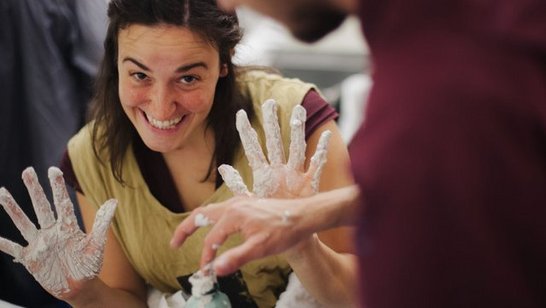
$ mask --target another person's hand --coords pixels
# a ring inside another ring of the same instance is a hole
[[[285,199],[306,197],[317,193],[322,168],[326,160],[327,148],[330,132],[326,131],[321,135],[316,151],[311,159],[308,171],[304,170],[306,144],[305,139],[305,130],[306,110],[299,105],[294,108],[290,122],[291,130],[291,139],[289,159],[286,163],[277,116],[277,107],[275,101],[269,100],[262,105],[264,128],[268,153],[267,161],[259,143],[257,134],[250,124],[244,111],[238,111],[236,124],[246,156],[253,171],[254,185],[252,194],[248,189],[238,172],[229,165],[220,165],[219,170],[227,186],[237,197],[227,201],[197,209],[179,225],[175,232],[171,243],[173,247],[177,247],[199,227],[213,222],[215,224],[205,239],[201,260],[202,267],[215,257],[216,249],[233,233],[240,232],[245,239],[244,243],[226,252],[214,262],[214,268],[217,274],[222,275],[229,274],[248,261],[284,251],[311,235],[298,229],[296,209],[298,202]],[[278,198],[276,199],[259,199],[261,198]]]
[[[53,197],[57,215],[56,219],[33,168],[28,168],[23,171],[22,178],[29,192],[41,229],[37,229],[21,209],[9,192],[4,188],[0,188],[0,202],[29,245],[25,247],[6,239],[0,237],[0,250],[14,257],[14,262],[22,263],[40,284],[51,294],[61,299],[73,297],[82,287],[85,282],[97,276],[102,265],[106,234],[116,207],[117,201],[113,199],[106,201],[97,213],[92,232],[87,235],[81,231],[78,225],[73,206],[66,189],[62,173],[58,168],[52,167],[48,173],[53,193]]]
[[[170,246],[178,247],[203,224],[199,223],[203,219],[214,223],[214,225],[204,240],[203,250],[200,263],[202,268],[214,259],[218,247],[232,234],[239,232],[245,240],[242,244],[226,251],[215,260],[213,266],[214,271],[220,276],[232,273],[247,262],[267,256],[281,253],[296,245],[301,241],[309,237],[314,232],[304,229],[300,223],[301,217],[299,209],[301,199],[294,200],[288,199],[260,199],[253,197],[245,197],[239,196],[220,203],[212,204],[195,210],[177,227]]]

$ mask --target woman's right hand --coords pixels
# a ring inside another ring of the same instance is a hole
[[[74,207],[68,195],[65,185],[62,172],[57,168],[51,167],[48,173],[53,193],[53,197],[57,215],[56,219],[33,168],[29,167],[23,171],[22,176],[24,182],[30,195],[41,229],[37,229],[21,209],[8,191],[4,187],[0,188],[0,202],[29,245],[24,247],[7,239],[0,237],[0,250],[14,257],[14,262],[22,263],[46,291],[61,299],[76,298],[86,282],[96,277],[102,265],[107,230],[113,217],[117,203],[116,199],[110,199],[103,204],[97,213],[92,231],[87,235],[80,230],[74,211]]]

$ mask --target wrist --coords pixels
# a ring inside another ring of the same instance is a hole
[[[319,240],[316,234],[311,234],[303,239],[295,245],[290,248],[283,253],[283,257],[285,258],[287,262],[291,264],[297,262],[299,262],[306,259],[307,256],[311,254],[312,255],[315,248]]]
[[[73,307],[86,307],[93,306],[92,303],[97,299],[97,295],[100,291],[100,289],[102,282],[98,277],[96,277],[75,284],[69,292],[62,294],[59,298],[64,301],[68,303]]]

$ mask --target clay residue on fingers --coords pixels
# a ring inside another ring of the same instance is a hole
[[[21,209],[17,203],[8,190],[1,186],[0,191],[0,203],[27,242],[29,242],[35,239],[37,235],[37,230],[35,226]]]
[[[277,113],[277,105],[274,99],[268,99],[263,103],[262,108],[263,118],[264,124],[263,124],[266,140],[266,145],[268,153],[269,162],[271,166],[275,166],[283,164],[285,159],[284,151]]]
[[[331,131],[327,130],[321,134],[317,147],[317,148],[311,160],[310,167],[308,172],[312,174],[312,178],[311,185],[313,191],[318,192],[320,179],[323,167],[326,162],[327,158],[327,149],[330,137],[331,137]]]
[[[236,169],[229,165],[223,164],[218,169],[219,172],[230,191],[236,196],[247,196],[251,195],[247,187],[239,173]]]
[[[306,112],[305,108],[300,105],[296,105],[293,109],[290,122],[291,130],[291,137],[289,158],[288,163],[288,167],[293,170],[302,171],[305,161],[306,142],[305,139],[305,130]]]
[[[259,143],[257,134],[255,130],[251,126],[246,113],[244,110],[239,110],[236,115],[236,126],[239,133],[242,144],[245,151],[246,156],[252,169],[255,170],[262,168],[267,164],[264,154]]]
[[[50,204],[44,192],[42,187],[39,183],[37,175],[35,171],[32,167],[28,167],[23,171],[22,176],[23,181],[26,187],[32,202],[39,224],[41,228],[47,228],[52,226],[55,222],[55,218]]]
[[[211,225],[212,225],[212,221],[202,213],[197,213],[194,219],[194,223],[196,227],[205,227]]]
[[[63,222],[65,225],[75,229],[79,229],[76,216],[75,217],[74,209],[73,205],[69,197],[64,180],[62,171],[55,167],[51,167],[48,171],[48,175],[52,189],[53,193],[53,197],[57,212],[58,220]]]

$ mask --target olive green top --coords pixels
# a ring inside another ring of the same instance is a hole
[[[170,249],[169,242],[176,227],[189,213],[173,213],[165,207],[152,195],[142,175],[131,146],[124,157],[122,167],[126,184],[122,185],[115,179],[108,163],[101,164],[95,155],[92,147],[91,132],[92,122],[83,128],[68,142],[68,151],[77,180],[88,202],[97,208],[110,198],[117,198],[118,205],[112,224],[113,230],[123,250],[133,267],[147,283],[164,292],[174,292],[181,289],[176,277],[189,275],[198,270],[198,264],[202,248],[202,243],[208,228],[202,228],[186,240],[179,250]],[[262,115],[260,106],[266,99],[274,98],[280,106],[278,115],[286,154],[289,147],[290,129],[289,122],[293,106],[301,103],[305,95],[314,86],[295,79],[288,79],[258,71],[252,71],[240,77],[239,82],[244,94],[251,97],[257,115],[251,123],[258,133],[262,147],[265,151],[264,133],[262,127]],[[270,257],[247,263],[240,270],[252,299],[261,307],[273,307],[277,300],[276,295],[285,288],[289,266],[285,261],[278,257]],[[248,187],[252,188],[252,172],[240,146],[236,153],[233,166],[238,170]],[[225,200],[233,196],[224,183],[208,199],[204,204]],[[229,238],[224,245],[220,247],[219,252],[239,244],[241,240],[240,236],[236,235]],[[106,155],[102,160],[108,162]]]

